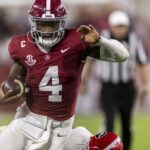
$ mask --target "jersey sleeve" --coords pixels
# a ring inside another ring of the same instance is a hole
[[[17,53],[18,49],[17,40],[14,38],[12,38],[9,43],[8,48],[9,53],[11,58],[15,61],[18,61],[19,57],[18,59]]]

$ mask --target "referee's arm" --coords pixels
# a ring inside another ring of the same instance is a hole
[[[139,92],[139,98],[142,100],[144,100],[146,95],[148,92],[149,87],[148,78],[148,74],[149,76],[148,71],[149,73],[148,64],[148,59],[146,53],[146,52],[143,47],[143,45],[141,41],[142,40],[139,40],[137,46],[138,44],[137,49],[136,57],[137,61],[138,69],[140,81]]]

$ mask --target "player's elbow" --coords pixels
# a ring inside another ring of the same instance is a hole
[[[123,52],[122,53],[120,56],[121,57],[117,57],[119,58],[119,62],[123,62],[127,60],[129,57],[130,56],[128,51],[126,50]]]
[[[122,62],[128,59],[129,57],[130,56],[128,51],[125,46],[121,43],[119,41],[115,40],[112,39],[111,41],[113,44],[112,43],[114,52],[116,52],[117,57],[117,61],[120,62]]]

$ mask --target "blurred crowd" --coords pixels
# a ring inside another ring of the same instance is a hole
[[[148,56],[150,53],[150,45],[149,41],[150,37],[150,22],[139,14],[137,13],[145,13],[143,9],[142,9],[136,13],[140,5],[135,5],[137,1],[131,0],[133,1],[116,0],[115,4],[113,0],[106,0],[108,1],[100,0],[96,0],[92,1],[86,0],[82,2],[78,0],[73,2],[69,0],[64,0],[66,7],[68,11],[68,18],[66,26],[70,28],[73,27],[77,27],[81,24],[87,24],[85,25],[91,24],[99,30],[99,32],[104,29],[108,29],[108,15],[114,10],[118,9],[122,9],[128,13],[130,17],[132,24],[131,29],[132,27],[141,38],[144,44],[144,47]],[[11,64],[11,60],[7,51],[8,47],[8,43],[11,37],[17,34],[22,34],[28,32],[30,28],[28,20],[28,11],[31,5],[20,5],[19,7],[14,5],[13,6],[9,5],[1,5],[0,1],[0,52],[1,50],[0,59],[0,83],[4,80],[8,73],[9,68]],[[90,88],[94,84],[96,88],[88,89],[86,94],[79,94],[79,104],[77,110],[81,113],[89,114],[97,109],[94,108],[97,106],[98,92],[96,89],[100,88],[98,83],[97,85],[97,75],[93,72],[90,77],[89,83],[88,84]],[[94,99],[95,102],[91,102],[90,99]],[[86,99],[86,103],[82,99]],[[140,4],[141,6],[141,1]]]

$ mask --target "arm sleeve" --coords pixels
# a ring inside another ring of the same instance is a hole
[[[118,41],[114,39],[107,39],[103,37],[101,37],[101,38],[98,42],[94,44],[95,47],[91,53],[91,56],[98,59],[105,61],[120,62],[122,62],[129,58],[129,53],[125,47]]]
[[[125,61],[128,57],[129,59],[129,54],[126,48],[118,41],[114,39],[111,39],[109,40],[103,37],[102,37],[101,41],[100,50],[100,58],[101,60],[112,61],[120,62]]]
[[[17,46],[14,40],[15,39],[11,39],[8,46],[8,49],[10,57],[15,61],[17,61],[18,60],[17,55],[16,51],[17,53]]]

